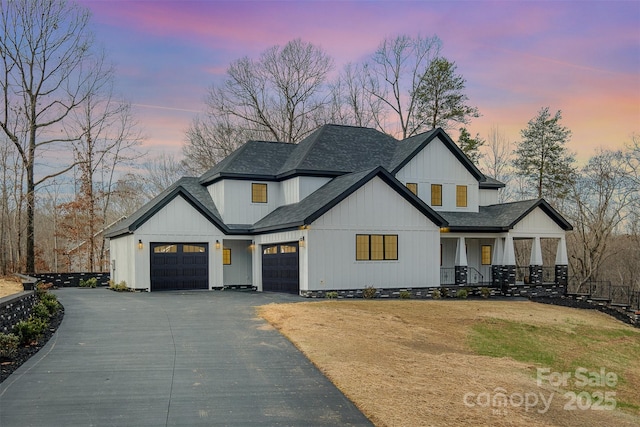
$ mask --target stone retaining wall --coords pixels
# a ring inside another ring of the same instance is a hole
[[[0,333],[4,333],[7,334],[12,332],[14,326],[19,322],[23,320],[27,320],[31,314],[33,306],[36,304],[37,300],[36,291],[25,291],[20,293],[0,298]]]
[[[109,286],[110,273],[106,272],[107,273],[46,273],[32,274],[30,275],[46,283],[50,283],[57,287],[79,287],[80,280],[87,280],[95,277],[97,280],[97,286]]]

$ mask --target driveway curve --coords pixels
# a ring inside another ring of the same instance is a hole
[[[370,421],[285,338],[255,314],[255,306],[276,302],[300,301],[300,297],[268,293],[221,291],[203,291],[148,293],[117,293],[102,289],[66,288],[55,292],[65,308],[65,317],[58,330],[46,346],[0,385],[0,426],[253,426],[371,426]]]

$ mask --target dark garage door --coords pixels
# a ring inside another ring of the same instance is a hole
[[[285,292],[299,294],[299,258],[298,253],[299,247],[297,242],[283,244],[263,246],[262,265],[262,273],[263,291],[268,291]]]
[[[208,243],[151,243],[150,247],[151,253],[151,291],[166,290],[208,289]]]

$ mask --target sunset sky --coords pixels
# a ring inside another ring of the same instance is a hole
[[[267,48],[298,38],[321,46],[335,61],[337,73],[346,62],[359,62],[371,54],[385,37],[399,35],[438,35],[443,42],[443,56],[457,64],[457,70],[467,81],[467,92],[471,104],[478,107],[482,115],[468,126],[472,134],[479,132],[485,139],[491,126],[497,126],[512,141],[520,140],[520,131],[541,107],[549,106],[552,112],[562,109],[563,123],[574,132],[568,146],[584,161],[599,147],[617,148],[629,140],[633,132],[640,133],[640,1],[275,1],[81,0],[92,12],[97,41],[105,47],[118,69],[118,87],[134,105],[136,115],[147,138],[144,145],[152,155],[164,152],[179,155],[186,129],[194,116],[203,109],[203,99],[209,85],[221,81],[230,62],[244,56],[256,57]]]

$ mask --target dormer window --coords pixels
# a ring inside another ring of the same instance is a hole
[[[259,183],[253,183],[251,188],[252,192],[252,203],[267,203],[267,184]]]
[[[406,187],[415,195],[417,196],[418,194],[418,184],[416,183],[406,183]]]

